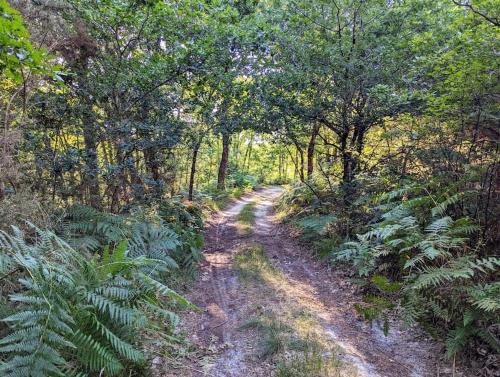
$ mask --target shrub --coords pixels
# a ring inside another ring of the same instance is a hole
[[[129,239],[130,255],[134,257],[144,256],[150,258],[161,260],[173,268],[182,267],[188,274],[193,274],[200,259],[203,239],[200,233],[203,226],[200,208],[193,206],[186,206],[178,202],[165,200],[156,205],[148,207],[135,207],[128,214],[116,215],[99,211],[90,207],[82,206],[74,206],[67,209],[64,215],[64,221],[58,228],[59,234],[68,239],[70,244],[91,252],[101,250],[108,244],[116,245],[121,239]]]
[[[0,251],[2,275],[18,270],[19,289],[9,295],[9,304],[13,313],[1,320],[8,325],[7,333],[0,339],[1,375],[7,377],[20,376],[35,377],[84,375],[80,373],[103,373],[113,376],[126,369],[143,364],[145,360],[143,337],[141,333],[156,332],[158,328],[170,335],[178,317],[166,308],[166,303],[173,305],[190,305],[185,299],[154,278],[154,272],[171,268],[162,260],[148,258],[143,255],[133,258],[125,241],[119,242],[113,249],[105,248],[100,257],[93,257],[86,252],[77,250],[51,232],[36,229],[37,237],[35,243],[28,243],[20,229],[14,228],[14,234],[0,233]],[[163,321],[168,321],[169,327],[164,329]]]
[[[334,262],[351,262],[360,276],[370,276],[377,289],[377,295],[370,295],[364,305],[360,305],[357,309],[370,321],[391,308],[386,303],[394,300],[394,291],[389,288],[397,286],[377,274],[381,274],[399,280],[402,286],[400,297],[407,319],[421,322],[435,334],[446,339],[448,356],[453,356],[465,349],[468,343],[478,336],[497,353],[500,348],[494,329],[500,307],[499,284],[495,280],[500,262],[498,256],[483,256],[480,252],[481,244],[475,245],[473,237],[480,228],[468,216],[454,219],[446,214],[447,210],[461,199],[466,193],[451,194],[439,201],[439,196],[431,194],[421,186],[413,185],[401,187],[376,197],[381,220],[371,225],[367,232],[357,235],[355,240],[344,243],[333,251],[331,257]]]

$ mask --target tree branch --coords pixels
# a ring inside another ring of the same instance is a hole
[[[472,12],[477,15],[478,15],[486,20],[490,23],[497,27],[499,27],[500,25],[500,21],[496,18],[488,15],[481,11],[476,8],[468,1],[464,3],[461,2],[456,0],[452,0],[453,3],[458,6],[467,8]]]

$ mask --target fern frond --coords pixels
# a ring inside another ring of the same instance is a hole
[[[466,192],[459,192],[455,194],[454,194],[431,209],[431,213],[433,217],[440,215],[438,216],[440,216],[444,214],[449,206],[455,204],[464,197],[465,193]]]
[[[77,357],[90,371],[99,371],[103,369],[111,375],[116,375],[123,369],[123,365],[119,360],[108,348],[101,344],[94,338],[90,335],[87,335],[78,330],[73,338],[73,342],[77,347]]]
[[[425,228],[425,231],[431,233],[442,233],[448,231],[451,227],[453,223],[453,221],[450,216],[445,216],[447,217],[440,218],[434,221],[429,225]]]
[[[469,299],[473,306],[486,312],[493,313],[500,312],[500,282],[494,282],[489,284],[483,285],[478,285],[468,288],[467,292],[469,296]]]

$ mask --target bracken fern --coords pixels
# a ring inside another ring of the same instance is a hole
[[[184,298],[153,278],[153,270],[169,264],[162,260],[148,258],[143,255],[136,257],[128,256],[127,242],[119,242],[111,254],[109,249],[98,258],[77,251],[68,244],[50,232],[37,229],[35,243],[28,243],[18,229],[14,229],[14,235],[0,232],[0,254],[5,262],[4,268],[19,269],[20,292],[11,294],[9,298],[14,313],[1,320],[9,326],[8,334],[0,340],[0,351],[1,357],[0,372],[2,376],[15,377],[62,376],[103,372],[107,375],[117,375],[129,365],[141,365],[145,359],[140,333],[153,330],[165,321],[175,326],[177,316],[164,308],[164,302],[173,301],[181,305],[190,305]],[[163,320],[156,325],[148,313]]]

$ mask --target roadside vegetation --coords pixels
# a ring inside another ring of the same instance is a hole
[[[391,315],[402,316],[445,343],[447,358],[469,365],[479,376],[494,376],[500,369],[499,195],[499,17],[497,1],[413,0],[398,1],[372,0],[0,0],[0,375],[8,377],[84,376],[95,377],[147,375],[151,371],[152,348],[171,349],[179,337],[176,328],[185,309],[194,307],[184,297],[202,262],[204,218],[261,185],[289,185],[278,206],[281,218],[290,223],[310,249],[334,268],[347,268],[360,285],[366,299],[355,307],[367,321],[382,320],[388,333]],[[324,372],[331,361],[317,359],[323,349],[311,346],[296,359],[282,360],[282,376]],[[292,294],[299,294],[273,271],[260,253],[235,260],[243,274],[259,276],[269,286],[281,286]],[[238,221],[247,234],[253,226],[254,204],[247,204]]]

